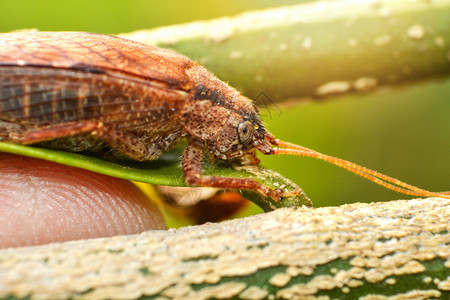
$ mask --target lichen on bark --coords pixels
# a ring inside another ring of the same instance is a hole
[[[269,297],[288,299],[324,296],[339,299],[403,297],[415,299],[439,298],[444,299],[450,295],[450,254],[448,244],[450,237],[450,199],[429,198],[368,204],[358,203],[338,207],[310,208],[285,208],[251,217],[214,224],[186,227],[176,230],[147,232],[139,235],[121,236],[32,247],[0,250],[0,298],[18,299],[25,297],[40,299],[145,299],[157,297],[164,299],[203,299],[218,298],[265,299]]]

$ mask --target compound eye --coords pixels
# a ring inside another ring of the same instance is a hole
[[[246,145],[250,143],[252,141],[254,132],[254,127],[252,123],[253,122],[247,121],[243,121],[245,122],[241,122],[238,126],[238,134],[239,140],[241,144]]]

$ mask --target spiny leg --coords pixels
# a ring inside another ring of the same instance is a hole
[[[38,127],[27,127],[23,125],[0,121],[0,141],[3,141],[26,145],[39,143],[67,137],[84,133],[90,134],[94,136],[118,151],[133,159],[140,160],[153,160],[159,157],[163,149],[158,143],[154,143],[150,147],[134,135],[128,132],[105,125],[101,122],[95,121],[80,120],[77,121]]]
[[[15,133],[23,132],[25,130],[24,129],[23,125],[21,125],[14,123],[9,122],[1,120],[0,121],[0,141],[10,141],[10,134],[14,132]]]
[[[63,137],[85,132],[89,132],[93,131],[97,128],[98,124],[97,122],[89,121],[79,121],[75,122],[71,122],[34,128],[28,128],[22,125],[7,127],[8,133],[2,140],[9,142],[27,145],[50,140]],[[6,128],[2,123],[2,128]]]
[[[153,160],[159,157],[162,151],[155,144],[150,150],[145,143],[136,136],[128,132],[105,125],[101,124],[94,133],[91,133],[107,144],[113,149],[133,159],[142,161],[143,160]]]
[[[185,177],[186,183],[192,185],[212,187],[227,189],[247,189],[256,191],[265,196],[269,196],[276,200],[283,198],[283,191],[280,189],[272,189],[264,185],[253,179],[245,178],[235,178],[215,176],[202,176],[202,169],[204,150],[204,145],[202,141],[194,139],[190,139],[188,145],[183,154],[182,163],[182,167]]]

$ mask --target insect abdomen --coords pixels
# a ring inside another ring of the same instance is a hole
[[[161,92],[164,83],[125,76],[106,74],[99,72],[87,72],[78,70],[38,67],[0,66],[0,119],[27,126],[36,127],[58,124],[80,120],[99,120],[106,124],[127,128],[131,128],[145,124],[151,128],[167,122],[176,117],[177,113],[183,105],[187,92],[175,89],[164,89],[164,93]]]

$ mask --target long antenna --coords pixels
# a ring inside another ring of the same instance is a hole
[[[284,148],[272,148],[272,154],[279,155],[294,155],[318,158],[325,161],[345,169],[367,179],[388,189],[401,193],[414,196],[423,197],[438,197],[450,199],[450,192],[432,192],[411,185],[373,170],[369,169],[346,160],[326,155],[311,149],[276,139],[272,140],[273,145]]]

